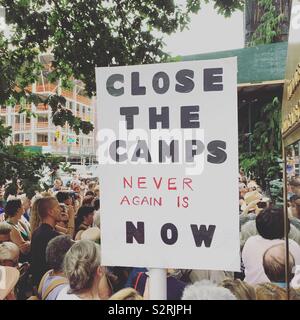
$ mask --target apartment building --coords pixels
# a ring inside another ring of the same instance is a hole
[[[45,153],[47,152],[65,157],[70,162],[75,164],[90,164],[95,162],[95,133],[92,132],[87,135],[83,134],[76,135],[70,128],[67,123],[64,127],[54,126],[51,119],[52,113],[50,106],[42,104],[32,104],[25,107],[31,110],[36,116],[27,117],[25,113],[19,113],[20,105],[12,106],[0,106],[0,117],[7,126],[11,126],[13,134],[9,142],[16,144],[21,144],[32,149],[38,149]],[[46,97],[49,95],[58,93],[66,98],[66,107],[72,111],[74,115],[84,120],[95,124],[95,110],[96,104],[95,99],[88,98],[84,93],[84,87],[81,81],[73,80],[73,89],[69,90],[61,88],[60,82],[54,83],[50,83],[47,79],[50,63],[52,58],[51,55],[45,55],[40,57],[42,63],[44,64],[45,68],[40,77],[38,82],[32,85],[31,91]]]

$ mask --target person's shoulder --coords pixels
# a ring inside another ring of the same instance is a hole
[[[289,239],[289,243],[290,249],[295,249],[300,251],[300,247],[298,243],[294,240],[293,239]]]
[[[68,285],[63,288],[62,288],[57,297],[56,300],[81,300],[77,295],[68,293],[68,292],[70,289],[69,285]]]
[[[259,235],[252,235],[254,236],[250,236],[247,240],[245,244],[245,246],[250,244],[257,244],[255,243],[261,242],[263,241],[261,236]]]

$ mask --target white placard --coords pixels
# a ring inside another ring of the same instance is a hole
[[[99,146],[97,152],[100,168],[101,210],[101,243],[103,264],[109,266],[141,266],[155,268],[177,268],[240,271],[239,247],[238,174],[237,72],[236,57],[218,60],[185,62],[119,67],[96,68],[98,121],[99,129],[97,136]]]

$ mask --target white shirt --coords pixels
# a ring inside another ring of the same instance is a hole
[[[63,288],[58,295],[56,299],[57,300],[83,300],[76,295],[74,294],[70,294],[67,292],[71,289],[69,288],[71,287],[67,286]]]
[[[278,244],[285,243],[285,240],[275,239],[273,240],[265,239],[259,235],[251,236],[246,242],[243,249],[242,254],[242,259],[244,264],[245,270],[245,277],[244,281],[252,285],[259,284],[257,283],[271,282],[264,273],[263,264],[263,256],[266,250],[273,246]],[[300,247],[295,241],[290,239],[289,242],[289,251],[293,256],[295,260],[295,264],[298,265],[300,264]]]

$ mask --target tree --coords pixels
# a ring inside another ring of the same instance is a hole
[[[281,131],[280,127],[281,117],[281,105],[278,98],[274,98],[272,102],[268,103],[260,109],[258,120],[255,124],[254,129],[250,137],[253,149],[251,154],[248,149],[248,137],[244,141],[245,135],[240,135],[239,147],[240,161],[240,165],[248,175],[251,172],[265,190],[267,186],[266,182],[272,180],[281,178],[281,172],[280,161],[282,149],[281,142]]]
[[[0,175],[0,186],[5,186],[5,191],[4,198],[7,198],[8,194],[16,195],[19,190],[23,190],[30,199],[35,193],[35,191],[39,191],[46,190],[50,187],[47,182],[41,183],[41,178],[44,177],[46,168],[52,170],[59,167],[61,162],[63,159],[61,157],[57,157],[50,154],[35,153],[28,151],[21,145],[5,145],[5,139],[11,135],[11,128],[9,127],[4,128],[2,121],[0,119],[0,168],[1,166]]]
[[[133,0],[118,0],[114,1],[106,0],[34,0],[0,0],[0,5],[6,8],[6,22],[11,27],[12,33],[10,39],[6,41],[2,36],[0,40],[0,70],[3,77],[0,81],[0,104],[19,103],[21,98],[25,99],[27,103],[40,101],[41,97],[31,94],[28,88],[37,79],[42,67],[37,58],[39,54],[45,52],[51,48],[51,52],[54,56],[53,69],[48,75],[50,81],[54,81],[58,79],[62,81],[63,86],[69,86],[71,77],[82,80],[89,96],[95,95],[95,67],[153,63],[167,60],[167,56],[163,51],[163,41],[161,36],[157,36],[158,32],[162,34],[169,34],[175,31],[186,27],[191,13],[196,13],[201,9],[201,4],[209,0],[187,0],[185,6],[175,5],[173,0],[151,0],[147,1]],[[79,118],[75,120],[64,108],[64,101],[56,98],[52,99],[53,115],[56,111],[58,116],[54,118],[54,124],[59,123],[60,118],[66,119],[75,130],[84,130],[88,132],[94,128],[85,123],[81,123]],[[228,16],[234,11],[243,7],[243,0],[214,0],[215,7],[219,13]]]
[[[71,78],[83,81],[88,96],[95,95],[95,67],[137,64],[143,64],[166,61],[168,57],[163,51],[163,37],[156,34],[169,34],[175,31],[186,27],[191,13],[197,13],[207,0],[187,0],[184,6],[175,5],[173,0],[150,0],[146,1],[136,0],[34,0],[0,0],[0,5],[6,8],[6,22],[11,30],[8,38],[0,32],[0,105],[21,105],[21,112],[31,113],[26,107],[30,103],[44,103],[52,106],[53,124],[62,126],[67,122],[76,133],[82,132],[88,134],[93,128],[92,124],[74,116],[70,110],[65,107],[65,99],[57,94],[44,97],[31,92],[31,85],[38,80],[40,74],[44,67],[39,61],[39,56],[50,51],[54,58],[51,70],[47,75],[49,82],[61,81],[63,87],[69,88],[71,84]],[[39,176],[45,166],[57,166],[58,160],[45,155],[33,155],[25,151],[22,146],[4,146],[4,140],[10,133],[9,128],[4,128],[0,121],[0,138],[2,142],[0,146],[0,163],[1,167],[0,186],[8,180],[12,181],[9,187],[10,192],[15,192],[18,179],[24,190],[38,184]],[[214,0],[215,7],[222,15],[229,16],[233,10],[242,9],[243,0]]]

